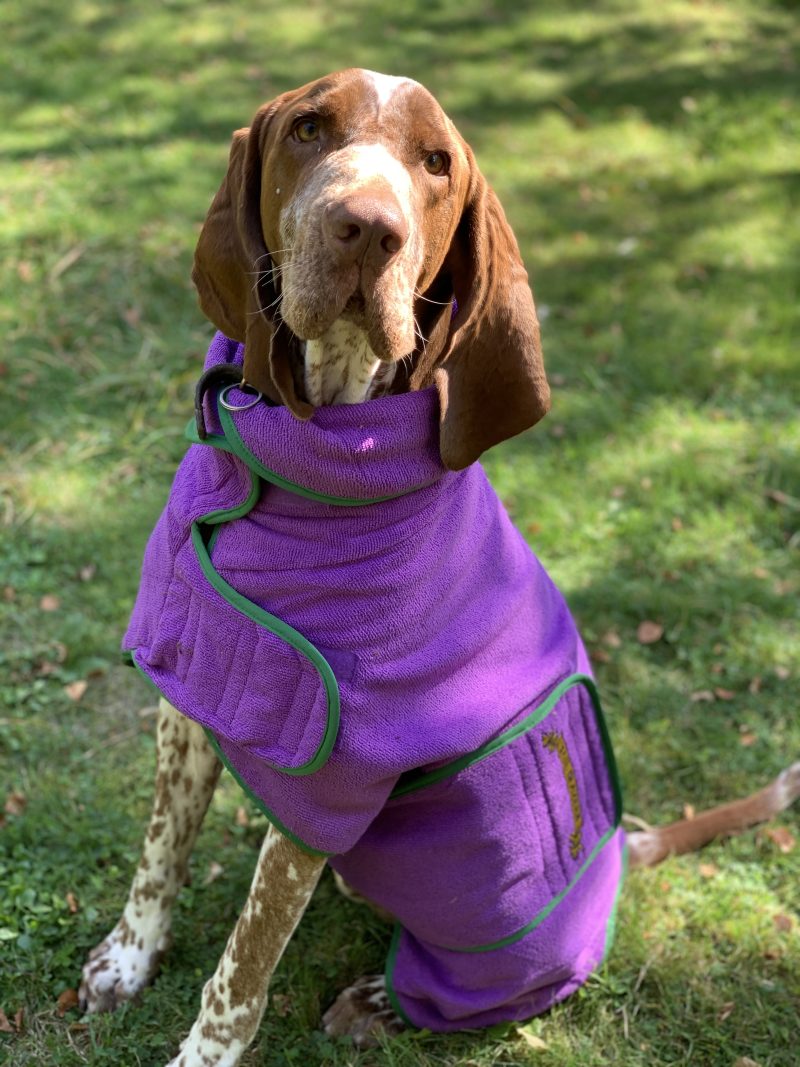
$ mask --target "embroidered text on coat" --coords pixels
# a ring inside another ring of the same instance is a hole
[[[583,850],[582,831],[584,821],[575,772],[563,735],[555,731],[544,734],[542,740],[547,750],[558,753],[569,794],[574,823],[574,828],[569,838],[570,853],[573,859],[577,859]]]

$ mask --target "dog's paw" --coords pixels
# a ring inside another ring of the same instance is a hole
[[[323,1017],[324,1031],[330,1036],[350,1036],[357,1048],[364,1049],[377,1046],[379,1037],[396,1035],[404,1028],[404,1024],[392,1007],[387,996],[384,976],[367,976],[360,979],[342,992]]]
[[[82,971],[82,980],[79,990],[79,1003],[81,1010],[91,1013],[114,1011],[120,1004],[133,998],[152,980],[158,970],[161,958],[168,947],[168,938],[162,938],[154,945],[148,945],[144,937],[138,936],[123,918],[106,938],[91,951]]]

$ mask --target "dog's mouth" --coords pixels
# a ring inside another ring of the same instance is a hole
[[[348,299],[341,313],[341,318],[361,328],[365,328],[367,320],[366,311],[366,301],[359,285]]]

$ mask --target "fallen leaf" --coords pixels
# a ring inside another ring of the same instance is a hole
[[[20,1008],[14,1015],[13,1024],[17,1033],[22,1033],[23,1029],[24,1013],[24,1009]]]
[[[14,601],[16,597],[16,591],[11,585],[7,585],[3,587],[3,600],[10,603]]]
[[[149,718],[157,715],[159,710],[157,704],[152,706],[146,706],[138,710],[138,717],[141,719]]]
[[[248,813],[245,807],[241,806],[236,809],[235,822],[237,826],[244,827],[248,827],[250,822]]]
[[[46,594],[41,597],[39,604],[41,610],[47,612],[54,612],[59,610],[61,603],[60,598],[53,594]]]
[[[69,910],[71,914],[76,914],[80,908],[76,896],[70,891],[68,891],[65,898]]]
[[[213,860],[209,865],[207,873],[203,883],[204,885],[208,885],[217,879],[222,874],[224,870],[223,866]]]
[[[34,274],[33,268],[30,262],[22,260],[17,262],[17,273],[20,280],[27,284],[33,280]]]
[[[292,1012],[293,1008],[291,998],[285,994],[276,993],[271,996],[270,1001],[272,1010],[278,1017],[285,1018]]]
[[[734,1062],[733,1067],[761,1067],[761,1065],[757,1062],[748,1057],[740,1057]]]
[[[717,1014],[717,1021],[720,1023],[728,1019],[733,1012],[735,1007],[735,1002],[725,1002]]]
[[[687,95],[681,98],[680,104],[682,109],[687,113],[692,113],[696,111],[698,106],[697,101],[692,97]]]
[[[748,686],[748,692],[752,695],[756,695],[760,692],[762,684],[761,676],[754,676],[751,680]]]
[[[791,916],[782,913],[778,913],[773,916],[773,922],[777,931],[784,933],[792,932],[794,922]]]
[[[625,257],[629,256],[639,247],[639,240],[633,236],[629,236],[622,239],[618,244],[616,250],[618,255]]]
[[[753,576],[761,580],[764,580],[770,577],[770,572],[765,568],[761,566],[756,566],[758,567],[754,567],[752,572]]]
[[[772,501],[781,505],[785,505],[793,508],[800,507],[800,501],[786,493],[777,489],[766,489],[764,495]]]
[[[613,648],[619,648],[622,644],[622,640],[617,631],[612,629],[606,632],[601,639],[606,646]]]
[[[55,281],[81,258],[87,247],[86,243],[79,243],[67,252],[54,264],[49,273],[48,277],[51,282]]]
[[[727,701],[735,699],[737,695],[735,691],[730,690],[720,687],[714,687],[714,694],[718,699]]]
[[[795,848],[796,842],[795,838],[787,828],[781,826],[766,828],[765,834],[779,849],[782,853],[787,854]]]
[[[775,675],[781,680],[786,680],[790,677],[791,673],[789,669],[783,666],[778,666],[774,668]]]
[[[611,663],[611,655],[605,650],[600,648],[591,650],[590,658],[597,663]]]
[[[683,807],[683,815],[686,820],[693,820],[695,817],[696,811],[694,806],[690,803],[686,803]]]
[[[660,624],[651,620],[644,620],[638,625],[636,634],[638,642],[645,645],[652,644],[658,642],[664,634],[664,627]]]
[[[710,690],[702,690],[692,693],[690,698],[692,702],[714,702],[714,693]]]
[[[740,745],[744,747],[750,747],[756,743],[757,739],[757,735],[749,730],[740,734]]]
[[[124,310],[122,314],[125,321],[130,327],[134,329],[138,327],[141,321],[141,309],[135,306]]]
[[[60,642],[54,642],[53,647],[56,657],[57,662],[61,663],[65,662],[68,654],[67,646]]]
[[[22,814],[27,803],[27,799],[25,795],[18,791],[12,791],[7,796],[4,805],[4,810],[6,814],[17,816]]]
[[[88,684],[86,680],[76,680],[64,686],[64,690],[71,699],[76,702],[80,701],[86,691]]]
[[[517,1029],[518,1036],[522,1039],[529,1048],[538,1051],[544,1051],[548,1049],[547,1043],[542,1039],[525,1028],[521,1027]]]
[[[57,999],[56,1014],[62,1019],[66,1012],[77,1007],[79,1002],[76,990],[72,988],[68,988],[61,993]]]
[[[7,1033],[14,1033],[14,1029],[2,1009],[0,1009],[0,1032]]]
[[[90,581],[95,576],[97,568],[96,563],[89,563],[81,568],[79,572],[80,581],[86,582]]]
[[[704,878],[709,879],[715,877],[719,872],[719,868],[712,863],[701,863],[698,868],[700,875]]]
[[[41,661],[36,670],[36,676],[45,677],[57,672],[58,666],[50,661],[44,660]]]

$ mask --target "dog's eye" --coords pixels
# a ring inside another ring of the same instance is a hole
[[[308,143],[317,140],[320,134],[320,126],[317,120],[310,118],[305,118],[300,120],[295,124],[293,132],[295,136],[299,141]]]
[[[443,152],[432,152],[427,155],[423,164],[427,172],[433,175],[442,175],[446,173],[448,168],[448,158]]]

